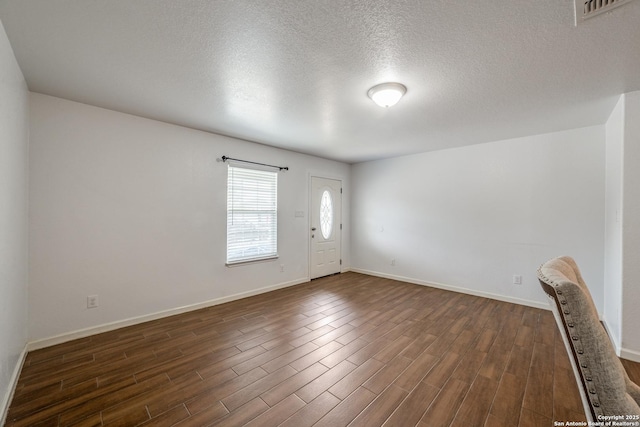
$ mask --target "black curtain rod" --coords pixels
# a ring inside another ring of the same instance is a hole
[[[276,168],[280,170],[280,171],[285,170],[289,171],[289,167],[284,167],[272,165],[261,163],[250,161],[233,158],[231,158],[226,156],[222,156],[221,158],[224,163],[228,160],[230,160],[252,164],[263,166]]]

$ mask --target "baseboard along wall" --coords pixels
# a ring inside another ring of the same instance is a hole
[[[203,302],[175,308],[104,324],[70,332],[51,337],[29,342],[27,345],[27,351],[31,351],[59,344],[73,340],[138,324],[162,318],[217,305],[229,302],[296,285],[308,282],[310,278],[306,277],[241,293],[231,295]]]
[[[549,310],[549,306],[545,303],[501,295],[462,287],[434,282],[426,281],[409,277],[401,276],[363,269],[351,268],[351,271],[378,277],[386,278],[399,281],[420,285],[461,293],[512,303],[542,309]]]
[[[28,351],[28,343],[23,349],[17,364],[16,364],[9,382],[9,387],[4,397],[0,403],[0,426],[4,426],[7,419],[9,406],[14,396],[20,374],[22,370]]]

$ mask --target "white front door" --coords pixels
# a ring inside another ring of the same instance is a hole
[[[341,233],[342,225],[341,216],[342,186],[341,181],[326,178],[312,177],[311,182],[311,229],[311,265],[310,278],[312,279],[341,272]]]

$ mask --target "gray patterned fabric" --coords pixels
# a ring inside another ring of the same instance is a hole
[[[556,318],[561,333],[565,334],[568,354],[570,358],[575,358],[574,371],[579,387],[583,387],[583,402],[592,412],[586,415],[596,421],[602,420],[601,416],[632,415],[640,415],[640,387],[631,381],[616,354],[609,337],[600,322],[598,313],[588,289],[574,260],[566,256],[553,259],[543,264],[538,270],[538,277],[544,291],[553,298],[552,304],[556,305],[560,316]]]

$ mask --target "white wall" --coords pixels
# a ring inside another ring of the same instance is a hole
[[[621,356],[640,361],[640,333],[638,329],[640,323],[640,182],[640,91],[625,94],[624,119],[624,154],[623,177],[623,236],[622,257],[623,261],[622,318],[622,329]]]
[[[304,282],[308,279],[308,190],[310,173],[343,179],[345,191],[343,218],[349,218],[349,165],[102,109],[38,94],[31,94],[30,202],[32,213],[30,221],[30,328],[31,340],[41,340],[88,328],[92,333],[101,325],[254,291],[259,288]],[[226,165],[215,160],[223,155],[285,166],[291,169],[279,175],[279,260],[225,268],[226,234]],[[343,239],[344,269],[349,267],[349,225],[347,220]],[[99,308],[86,309],[88,295],[99,295]],[[305,211],[305,218],[294,218],[295,211]]]
[[[624,148],[624,114],[625,94],[621,96],[606,124],[606,149],[605,216],[604,289],[604,308],[602,315],[608,330],[615,344],[616,348],[620,348],[621,341],[622,275],[622,221],[623,207],[622,192],[623,186],[622,177]]]
[[[601,311],[603,306],[604,211],[605,155],[605,126],[595,126],[586,128],[358,164],[352,168],[352,269],[400,278],[419,283],[434,283],[457,288],[467,288],[468,292],[537,305],[546,302],[536,276],[537,267],[549,258],[565,254],[575,257]],[[513,274],[523,275],[523,285],[517,286],[512,284]]]
[[[28,152],[28,90],[21,71],[17,63],[1,22],[0,23],[0,425],[2,420],[22,359],[22,355],[27,339],[27,224],[28,210],[27,206]]]

